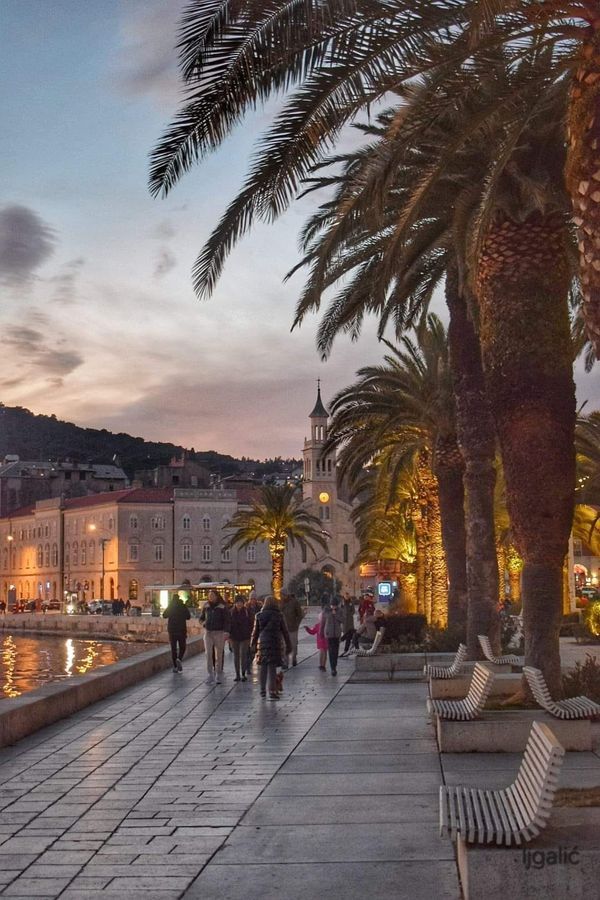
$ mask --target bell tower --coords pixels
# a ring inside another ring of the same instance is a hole
[[[319,509],[319,516],[324,523],[332,519],[332,509],[337,497],[336,464],[335,453],[331,452],[323,458],[322,451],[328,436],[328,425],[329,415],[322,401],[320,389],[320,378],[317,382],[317,397],[315,405],[309,416],[310,428],[310,438],[305,438],[303,453],[304,468],[303,475],[303,500],[311,500]]]

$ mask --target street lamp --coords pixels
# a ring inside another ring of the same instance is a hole
[[[100,599],[104,600],[105,565],[105,545],[110,541],[110,537],[99,537],[99,541],[101,548],[101,567],[100,590]],[[93,533],[97,531],[97,526],[93,523],[88,526],[88,530]]]
[[[13,562],[12,555],[12,543],[15,539],[11,532],[6,537],[8,544],[8,569],[7,578],[6,601],[6,607],[7,611],[10,611],[11,587],[12,563]]]

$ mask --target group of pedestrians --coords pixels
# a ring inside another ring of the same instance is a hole
[[[253,659],[259,666],[261,696],[278,701],[282,688],[282,671],[297,664],[298,635],[305,611],[294,595],[284,595],[280,605],[271,595],[261,603],[253,597],[246,601],[242,595],[236,595],[232,609],[216,590],[211,590],[199,617],[204,626],[204,642],[208,684],[222,684],[225,649],[228,643],[233,653],[235,682],[247,682]],[[358,648],[359,640],[372,641],[384,620],[383,613],[375,609],[373,594],[366,593],[358,609],[359,623],[355,628],[355,601],[347,595],[342,599],[335,596],[324,600],[318,620],[313,627],[304,626],[307,633],[316,636],[320,670],[325,671],[328,659],[332,677],[336,676],[341,641],[346,642],[341,656],[347,656],[351,647]],[[191,612],[176,592],[162,616],[167,619],[174,672],[181,672],[186,646],[187,621]]]

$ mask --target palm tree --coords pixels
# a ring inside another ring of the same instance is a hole
[[[152,155],[151,191],[166,193],[195,162],[221,143],[249,109],[273,96],[297,88],[261,142],[244,189],[232,203],[196,264],[195,281],[198,292],[212,291],[230,249],[257,217],[272,221],[296,195],[298,185],[338,135],[344,124],[367,106],[401,85],[414,83],[416,77],[433,72],[437,83],[451,85],[456,98],[463,93],[465,72],[485,73],[499,46],[515,61],[529,59],[529,77],[518,94],[498,89],[490,107],[506,122],[512,145],[517,147],[523,127],[544,107],[558,84],[565,84],[559,120],[568,119],[568,149],[564,169],[579,236],[585,323],[596,350],[600,353],[600,275],[596,240],[600,223],[600,193],[597,188],[600,129],[600,19],[596,0],[463,0],[314,0],[307,2],[244,0],[192,0],[185,11],[179,45],[182,76],[188,91],[186,102]]]
[[[280,600],[283,583],[283,576],[285,552],[288,541],[293,547],[296,543],[303,549],[315,550],[315,544],[326,550],[327,544],[326,535],[318,518],[310,513],[303,504],[296,488],[292,486],[267,486],[261,487],[258,499],[252,501],[249,509],[242,509],[235,514],[225,527],[233,529],[233,533],[227,541],[226,547],[239,546],[243,547],[258,541],[265,541],[268,545],[272,563],[272,590],[275,597]]]
[[[382,366],[365,367],[358,372],[359,380],[339,393],[331,403],[332,418],[327,449],[341,448],[339,459],[342,473],[355,480],[365,465],[383,455],[386,463],[385,470],[412,468],[424,503],[415,498],[414,517],[416,530],[419,537],[418,519],[425,514],[431,518],[429,534],[433,540],[439,535],[440,545],[432,552],[430,570],[436,587],[431,616],[439,624],[450,616],[452,622],[464,617],[466,610],[466,566],[462,475],[463,462],[456,440],[453,393],[448,366],[447,333],[437,316],[430,314],[416,331],[416,341],[404,336],[399,349],[388,344],[389,351]],[[390,482],[393,495],[395,480],[394,474]],[[450,582],[446,598],[446,576]]]

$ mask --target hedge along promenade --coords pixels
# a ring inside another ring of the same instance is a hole
[[[9,745],[92,704],[171,667],[172,663],[170,648],[162,647],[144,652],[63,682],[54,682],[16,698],[0,699],[0,747]],[[186,659],[205,650],[203,637],[193,637],[187,642]]]
[[[0,615],[0,632],[25,632],[43,634],[65,635],[72,637],[136,641],[156,643],[168,643],[167,622],[161,617],[108,616],[28,613]],[[198,619],[191,619],[187,624],[189,637],[203,635],[203,628]]]

